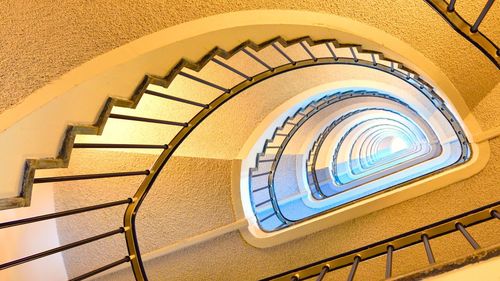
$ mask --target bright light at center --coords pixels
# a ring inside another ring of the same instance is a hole
[[[390,146],[390,152],[393,153],[409,148],[409,146],[407,142],[400,138],[396,137],[394,138],[393,138],[391,143]]]

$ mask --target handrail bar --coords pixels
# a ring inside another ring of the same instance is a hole
[[[112,173],[90,174],[81,175],[59,176],[51,177],[35,178],[33,184],[54,182],[69,181],[85,180],[92,179],[108,178],[119,177],[131,176],[144,175],[149,175],[151,171],[147,170],[142,171],[120,172]]]
[[[100,209],[107,208],[130,203],[133,201],[132,198],[106,203],[85,207],[64,211],[43,215],[32,217],[11,221],[0,223],[0,229],[12,227],[51,219],[67,216]]]
[[[4,270],[8,268],[12,267],[28,262],[38,259],[60,252],[79,246],[86,244],[108,237],[121,233],[125,231],[123,227],[118,228],[118,229],[111,231],[98,235],[81,240],[45,251],[35,254],[18,259],[8,262],[0,264],[0,270]]]
[[[129,262],[130,262],[130,257],[128,256],[125,257],[112,263],[106,265],[74,278],[73,278],[68,281],[78,281],[86,279],[97,274],[105,271],[124,263]]]

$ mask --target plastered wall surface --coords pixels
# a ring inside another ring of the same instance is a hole
[[[433,61],[451,80],[462,93],[470,106],[475,106],[491,89],[500,79],[493,64],[467,41],[454,32],[424,1],[387,0],[367,1],[355,0],[327,1],[305,0],[290,0],[278,2],[261,0],[243,1],[226,1],[222,0],[200,1],[82,1],[28,1],[8,0],[0,3],[0,90],[0,112],[17,104],[31,93],[64,73],[89,60],[112,49],[143,36],[177,24],[212,15],[234,11],[254,9],[285,9],[306,10],[331,13],[357,20],[383,30],[408,43]],[[500,15],[500,5],[494,5],[480,28],[495,42],[500,41],[500,32],[497,27]],[[480,11],[483,0],[460,1],[457,7],[464,17],[472,21]]]
[[[483,130],[488,130],[500,126],[500,118],[498,118],[500,115],[500,83],[497,83],[490,93],[483,99],[479,103],[479,104],[472,109],[472,113],[476,118],[480,125]]]

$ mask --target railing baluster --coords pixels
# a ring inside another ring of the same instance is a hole
[[[385,278],[387,279],[391,278],[392,274],[392,259],[394,248],[391,244],[387,248],[386,265]]]
[[[245,49],[242,49],[243,52],[256,61],[265,67],[269,70],[273,70],[274,69],[262,60],[253,54],[249,51]]]
[[[336,54],[332,48],[331,49],[330,43],[326,43],[324,44],[328,47],[327,48],[333,57],[336,62],[338,59],[338,58]]]
[[[225,88],[214,83],[210,82],[198,77],[192,75],[184,72],[179,72],[179,76],[180,75],[198,82],[214,88],[220,90],[224,92],[229,92],[229,89]]]
[[[119,119],[126,120],[143,122],[154,123],[170,125],[177,126],[187,127],[188,125],[187,123],[183,122],[179,122],[163,120],[149,118],[133,116],[118,114],[113,114],[113,113],[109,115],[109,118]]]
[[[299,281],[300,279],[296,276],[292,276],[290,280],[293,281]]]
[[[267,171],[269,172],[266,172],[258,174],[252,175],[252,177],[257,177],[266,175],[271,174],[271,171]]]
[[[263,186],[265,187],[261,187],[253,190],[253,192],[256,192],[267,189],[270,187],[268,186]]]
[[[65,211],[44,215],[28,218],[11,221],[3,223],[0,223],[0,229],[12,227],[42,221],[62,217],[80,213],[102,209],[130,203],[132,202],[132,198],[127,198],[129,199],[107,203],[86,207]]]
[[[479,245],[473,238],[470,234],[461,223],[458,223],[457,222],[456,227],[462,234],[475,250],[481,249]]]
[[[261,223],[265,221],[275,215],[277,214],[275,213],[271,213],[271,214],[259,220],[260,223],[261,221]]]
[[[97,274],[105,271],[119,265],[123,263],[130,262],[130,257],[128,256],[125,257],[112,263],[106,265],[94,270],[71,279],[68,281],[78,281],[86,279]]]
[[[296,62],[295,62],[282,50],[274,43],[272,43],[273,48],[277,51],[290,62],[290,63],[295,65]]]
[[[422,241],[423,241],[426,253],[429,263],[429,264],[433,264],[435,263],[435,259],[429,242],[428,236],[425,234],[424,233],[421,237]]]
[[[149,170],[142,171],[122,172],[113,173],[91,174],[82,175],[60,176],[53,177],[35,178],[33,184],[54,182],[69,181],[85,180],[92,179],[108,178],[119,177],[132,176],[143,175],[147,175],[151,174]]]
[[[311,58],[312,59],[315,61],[317,61],[317,59],[314,55],[306,46],[302,40],[300,43],[300,44],[306,52]]]
[[[455,4],[456,0],[450,0],[450,2],[447,8],[448,13],[449,12],[453,12],[455,9]]]
[[[351,270],[348,276],[347,281],[351,281],[353,280],[359,263],[361,259],[359,256],[356,256],[352,265]]]
[[[492,217],[496,217],[494,218],[500,219],[500,213],[495,210],[494,209],[491,213]]]
[[[321,281],[325,278],[324,277],[329,270],[330,268],[328,266],[324,266],[321,271],[316,281]]]
[[[215,58],[212,58],[212,62],[213,61],[219,65],[235,73],[249,81],[253,80],[251,79],[253,78],[249,76],[236,69],[229,65]]]
[[[358,62],[359,60],[357,57],[353,47],[349,47],[350,50],[352,55],[355,62]]]
[[[0,270],[2,270],[22,264],[28,262],[38,259],[60,252],[79,246],[86,244],[108,237],[124,232],[124,228],[120,227],[119,229],[108,232],[88,238],[49,250],[15,260],[2,264],[0,264]]]
[[[476,33],[478,30],[479,26],[483,20],[486,15],[493,4],[495,0],[488,0],[480,14],[477,19],[473,25],[470,30],[472,33]]]
[[[93,148],[97,149],[101,148],[108,149],[118,148],[125,149],[168,149],[168,145],[164,144],[165,145],[159,145],[137,144],[117,144],[97,143],[75,143],[72,148]]]
[[[158,97],[162,98],[179,102],[188,104],[205,108],[208,108],[208,105],[206,104],[201,103],[185,99],[178,97],[173,96],[161,93],[159,93],[148,89],[143,93]]]
[[[373,53],[371,53],[372,62],[373,66],[377,66],[376,57],[375,59],[375,54]]]
[[[261,202],[255,205],[255,208],[257,208],[270,202],[271,202],[271,199],[268,199],[268,200]]]

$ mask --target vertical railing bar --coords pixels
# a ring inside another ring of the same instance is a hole
[[[376,63],[375,55],[376,54],[372,53],[371,54],[372,61],[374,66],[377,66],[377,61]]]
[[[223,87],[216,84],[203,79],[187,73],[185,72],[179,72],[179,76],[180,75],[198,82],[203,84],[209,86],[227,93],[228,91],[229,93],[229,89]]]
[[[259,220],[260,223],[261,221],[261,223],[265,221],[275,215],[277,214],[273,212],[274,213],[272,213],[269,215]]]
[[[456,227],[462,234],[475,250],[481,249],[480,248],[480,246],[465,228],[461,223],[457,223],[456,226]]]
[[[233,72],[246,79],[247,80],[251,81],[252,78],[249,76],[245,74],[231,66],[215,58],[212,58],[213,61],[219,65]]]
[[[119,205],[127,204],[132,202],[132,198],[128,198],[128,199],[117,201],[96,205],[85,207],[64,211],[33,217],[10,221],[4,223],[0,223],[0,229],[22,225],[52,219],[81,213],[91,211],[118,206]]]
[[[338,58],[336,54],[331,47],[328,42],[324,45],[326,45],[329,51],[332,55],[334,59],[335,60],[336,60],[337,62]]]
[[[447,8],[448,13],[449,12],[453,12],[455,9],[455,4],[456,0],[450,0],[450,2]]]
[[[184,122],[180,122],[164,120],[148,118],[135,116],[111,113],[109,116],[109,118],[119,119],[124,120],[135,121],[142,122],[153,123],[169,125],[185,127],[189,126],[188,125],[188,124]]]
[[[424,244],[425,249],[429,263],[429,264],[433,264],[435,263],[435,259],[429,242],[428,236],[427,234],[423,234],[421,237],[422,240]]]
[[[385,278],[387,279],[391,278],[392,274],[392,259],[394,247],[391,245],[390,244],[387,248],[386,266]]]
[[[271,202],[271,199],[267,199],[269,200],[266,200],[255,205],[255,208],[257,208],[270,202]]]
[[[119,148],[124,149],[168,149],[168,145],[164,144],[164,145],[142,144],[123,144],[103,143],[74,143],[73,148],[87,148],[98,149],[102,148],[107,149]]]
[[[358,62],[359,60],[356,55],[353,47],[349,47],[350,50],[352,55],[355,62]]]
[[[494,217],[498,219],[500,219],[500,213],[495,210],[491,211],[492,218],[493,217]]]
[[[282,50],[277,46],[276,45],[275,43],[272,43],[273,48],[277,51],[284,57],[292,64],[294,65],[297,63],[295,62]]]
[[[476,33],[478,30],[479,26],[483,20],[486,15],[493,4],[495,0],[488,0],[480,14],[477,19],[473,25],[470,30],[472,33]]]
[[[273,70],[274,69],[262,60],[247,50],[246,49],[242,49],[243,52],[256,61],[265,67],[269,70]]]
[[[328,266],[324,266],[321,271],[316,281],[322,281],[327,272],[329,271],[330,267]]]
[[[33,184],[55,182],[84,180],[93,179],[109,178],[118,177],[135,176],[142,175],[149,175],[151,171],[147,170],[142,171],[120,172],[112,173],[92,174],[78,175],[62,176],[50,177],[36,178],[33,180]]]
[[[252,178],[262,176],[267,175],[271,173],[271,171],[267,171],[269,172],[264,172],[259,174],[255,174],[251,176]]]
[[[147,94],[165,99],[171,100],[188,104],[205,108],[208,108],[208,105],[206,104],[201,103],[185,99],[178,97],[165,94],[157,92],[148,89],[143,93]]]
[[[347,281],[351,281],[353,280],[359,263],[361,259],[359,256],[356,256],[352,265],[351,270],[348,276]]]
[[[266,186],[262,187],[252,190],[252,192],[256,192],[270,188],[268,187],[270,186]]]
[[[48,250],[35,254],[28,256],[15,260],[1,264],[0,265],[0,270],[3,270],[12,267],[41,258],[60,252],[80,246],[86,244],[108,237],[124,232],[124,228],[122,226],[116,230],[111,231],[75,242],[61,246]]]
[[[300,44],[306,52],[311,58],[312,59],[315,61],[317,61],[317,59],[314,55],[306,46],[302,40],[300,43]]]
[[[86,279],[97,274],[105,271],[126,262],[130,262],[130,257],[128,256],[125,257],[112,263],[106,265],[94,270],[76,277],[69,280],[70,281],[78,281]]]

